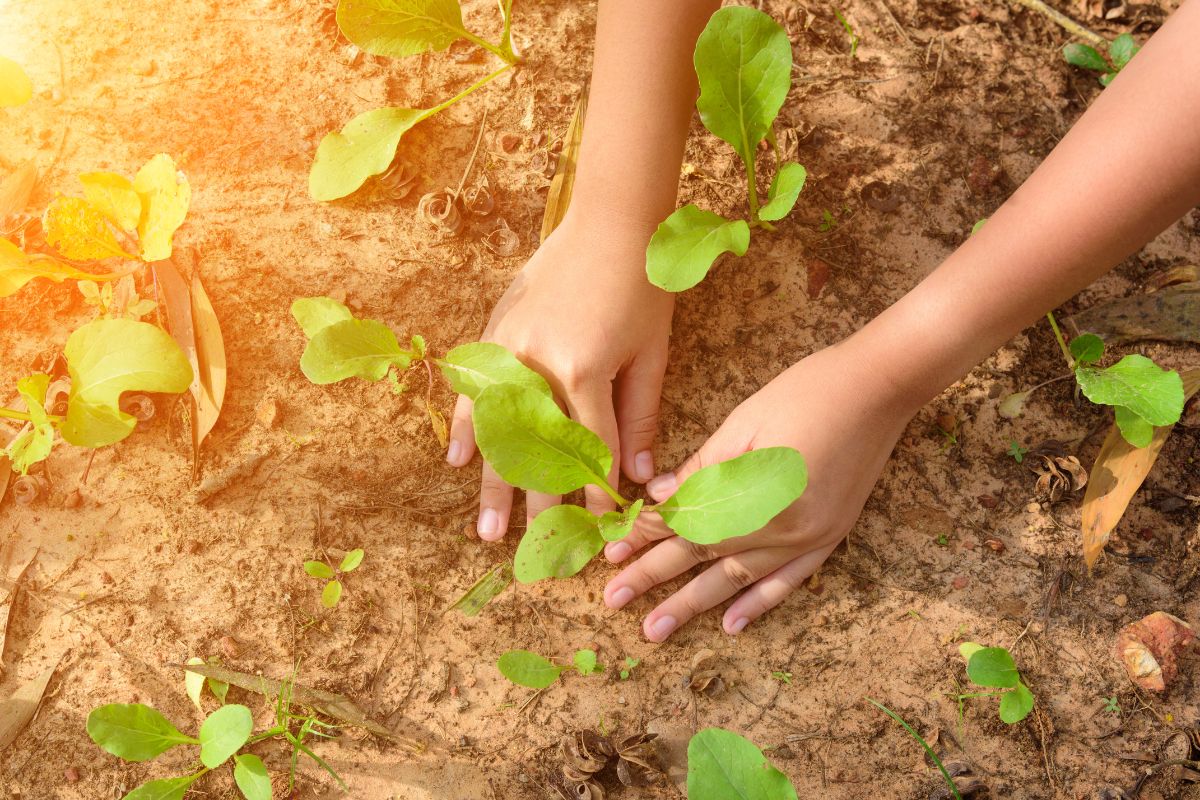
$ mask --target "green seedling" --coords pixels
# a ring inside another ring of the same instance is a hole
[[[944,548],[949,546],[949,538],[947,534],[941,533],[936,537],[935,542],[938,546]]]
[[[1115,695],[1108,698],[1103,698],[1105,701],[1104,711],[1111,713],[1121,713],[1121,708],[1119,704],[1118,697]]]
[[[1010,441],[1007,453],[1018,464],[1022,463],[1026,454],[1028,453],[1028,449],[1022,446],[1014,439]]]
[[[921,745],[927,755],[939,770],[951,796],[957,800],[962,800],[961,794],[945,766],[935,751],[922,736],[894,711],[875,700],[870,698],[866,698],[871,704],[881,710],[895,721],[914,739]]]
[[[788,778],[766,759],[762,751],[750,741],[735,733],[721,728],[707,728],[695,734],[688,744],[687,797],[691,800],[728,800],[732,798],[753,798],[757,800],[797,800],[796,791]]]
[[[364,549],[358,548],[347,552],[336,569],[324,561],[313,560],[305,561],[303,567],[305,572],[310,576],[324,582],[321,597],[322,606],[330,609],[335,608],[342,596],[343,590],[342,576],[358,568],[362,562],[364,555]]]
[[[1094,48],[1088,45],[1073,43],[1066,45],[1063,49],[1063,56],[1068,64],[1101,73],[1099,79],[1101,85],[1107,87],[1120,71],[1127,65],[1140,49],[1130,33],[1118,35],[1108,47],[1108,53],[1111,64]]]
[[[499,0],[503,29],[499,43],[492,44],[465,28],[458,0],[340,0],[336,12],[337,24],[347,39],[368,53],[394,58],[403,58],[431,51],[444,51],[457,41],[466,40],[500,58],[506,64],[449,99],[424,109],[392,107],[371,110],[357,116],[339,131],[328,134],[321,141],[310,173],[309,190],[314,200],[328,201],[347,196],[360,188],[369,178],[386,172],[391,165],[402,137],[418,123],[446,109],[497,78],[521,60],[513,48],[511,32],[511,0]]]
[[[849,57],[854,58],[860,40],[851,25],[843,14],[835,7],[834,12],[836,18],[845,31],[850,42],[850,48]]]
[[[630,534],[641,512],[656,512],[676,534],[697,544],[708,545],[756,531],[798,499],[808,483],[804,458],[794,449],[783,447],[762,448],[700,470],[685,479],[673,496],[658,504],[623,497],[607,479],[615,458],[603,440],[592,431],[564,415],[544,378],[496,343],[477,342],[458,346],[441,359],[428,353],[423,338],[414,336],[409,350],[402,347],[394,333],[381,322],[355,319],[347,307],[329,298],[309,298],[295,301],[291,311],[310,339],[300,361],[302,371],[313,383],[324,384],[356,377],[379,382],[392,370],[405,371],[423,365],[429,380],[436,365],[456,392],[473,400],[472,419],[477,445],[485,460],[508,484],[529,491],[563,496],[589,485],[601,488],[620,508],[598,516],[577,505],[558,505],[545,510],[530,523],[514,557],[514,576],[523,583],[575,575],[608,543]],[[445,436],[444,419],[433,407],[426,392],[426,407],[440,438]]]
[[[747,218],[730,220],[690,204],[677,210],[657,227],[647,249],[647,274],[652,284],[676,293],[698,285],[722,253],[746,254],[753,228],[773,229],[772,222],[783,219],[793,208],[806,180],[806,168],[795,162],[780,162],[775,146],[777,169],[764,202],[760,203],[756,158],[759,145],[763,140],[775,144],[773,124],[791,86],[792,47],[783,28],[768,15],[754,9],[736,6],[719,9],[711,18],[697,42],[693,59],[701,91],[696,105],[705,128],[734,148],[745,169],[748,204]]]
[[[603,672],[604,666],[598,664],[596,651],[588,649],[580,649],[573,654],[572,663],[567,665],[557,664],[533,652],[524,650],[511,650],[504,653],[498,660],[496,666],[503,676],[513,683],[524,687],[541,690],[548,687],[557,681],[564,671],[575,670],[581,675],[586,676]]]
[[[829,232],[836,228],[838,223],[836,218],[832,212],[828,209],[822,209],[822,221],[817,228],[821,232]]]
[[[772,671],[771,677],[781,683],[788,685],[792,684],[793,674],[789,671],[776,670],[778,671]]]
[[[959,694],[956,698],[962,715],[963,700],[981,697],[1000,697],[999,718],[1008,725],[1022,721],[1032,710],[1034,705],[1034,695],[1022,681],[1014,660],[1008,650],[1002,647],[985,647],[973,642],[965,642],[959,646],[960,653],[967,663],[967,676],[973,684],[998,691]]]
[[[624,665],[619,672],[619,676],[621,680],[627,680],[632,677],[633,671],[640,663],[640,659],[636,659],[628,656],[624,660]]]

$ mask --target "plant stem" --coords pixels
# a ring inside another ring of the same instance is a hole
[[[597,485],[607,493],[622,508],[628,507],[632,501],[626,499],[619,494],[607,481],[602,479]]]
[[[1047,318],[1062,352],[1067,362],[1068,368],[1073,370],[1075,366],[1074,360],[1066,343],[1060,329],[1052,312],[1047,312]]]
[[[497,70],[473,84],[463,91],[431,109],[429,109],[424,118],[437,114],[481,88],[513,67],[512,62]]]
[[[511,46],[507,49],[497,45],[492,44],[468,31],[463,31],[466,38],[475,44],[487,50],[495,55],[505,61],[507,65],[511,66],[517,63],[518,59],[511,51]]]
[[[33,422],[31,415],[27,412],[22,412],[0,406],[0,418],[7,418],[27,422]],[[61,422],[63,417],[55,415],[47,415],[48,419],[53,422]]]
[[[1087,40],[1093,45],[1100,48],[1107,48],[1107,42],[1104,38],[1053,8],[1049,7],[1043,0],[1012,0],[1015,2],[1037,12],[1042,14],[1074,35]]]
[[[752,225],[762,224],[759,219],[759,206],[756,182],[756,168],[754,152],[752,150],[742,159],[746,170],[748,194],[748,200],[751,222]]]
[[[898,723],[915,739],[921,744],[925,751],[940,771],[955,800],[963,800],[955,784],[941,760],[936,753],[924,739],[902,718],[890,709],[871,698],[865,698],[871,703],[881,710]]]

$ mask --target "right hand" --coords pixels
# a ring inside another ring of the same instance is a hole
[[[619,467],[629,479],[643,484],[656,474],[652,448],[656,433],[674,301],[672,295],[650,284],[645,274],[645,254],[651,228],[614,218],[578,220],[570,211],[562,223],[527,262],[495,307],[480,340],[501,344],[546,378],[568,415],[600,436],[615,455],[609,483],[616,487]],[[477,530],[482,539],[493,542],[503,537],[508,527],[514,491],[484,462]],[[460,395],[453,415],[447,461],[456,468],[468,465],[476,450],[469,398]],[[598,515],[615,507],[611,498],[596,486],[586,487],[587,508]],[[562,498],[530,492],[526,500],[527,522]]]

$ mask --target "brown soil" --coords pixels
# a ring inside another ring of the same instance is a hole
[[[0,757],[0,793],[9,798],[106,798],[187,767],[183,753],[132,766],[100,752],[83,731],[89,709],[108,702],[150,702],[189,730],[199,724],[176,665],[190,656],[222,655],[229,667],[283,677],[299,662],[301,682],[349,694],[385,723],[428,743],[424,756],[354,733],[316,747],[361,798],[543,798],[558,739],[581,726],[660,730],[673,779],[654,791],[611,788],[610,797],[676,797],[686,736],[709,724],[732,728],[766,747],[805,798],[924,798],[938,783],[913,740],[863,699],[888,703],[951,756],[970,760],[997,798],[1090,798],[1106,782],[1130,787],[1144,765],[1121,754],[1157,751],[1174,728],[1200,722],[1192,658],[1165,697],[1137,695],[1111,652],[1117,628],[1159,608],[1196,621],[1196,507],[1178,498],[1200,495],[1198,427],[1178,428],[1093,577],[1079,557],[1079,496],[1037,504],[1032,473],[1004,454],[1010,441],[1064,440],[1088,464],[1107,419],[1059,382],[1037,393],[1021,420],[998,418],[995,398],[1061,373],[1061,358],[1043,326],[1024,332],[916,416],[851,536],[811,587],[733,639],[710,612],[660,647],[644,642],[638,623],[667,588],[617,614],[598,599],[613,568],[599,562],[565,582],[512,587],[476,619],[441,612],[485,571],[513,553],[517,536],[486,546],[471,535],[477,474],[446,469],[419,402],[361,382],[316,388],[296,368],[304,339],[287,313],[292,298],[327,293],[440,349],[478,337],[491,305],[535,246],[548,180],[528,167],[534,151],[562,134],[587,75],[593,4],[518,1],[516,35],[529,64],[413,131],[401,152],[420,174],[417,191],[397,204],[363,194],[324,206],[306,197],[306,174],[319,137],[368,107],[427,104],[476,78],[488,65],[435,54],[402,62],[364,56],[336,37],[326,0],[1,2],[0,51],[25,63],[40,90],[30,106],[0,112],[0,175],[32,157],[43,172],[34,205],[77,190],[74,174],[102,168],[129,174],[156,151],[176,156],[196,193],[178,243],[202,250],[201,272],[223,323],[230,361],[230,395],[199,467],[209,477],[262,453],[260,466],[202,505],[190,496],[191,457],[179,405],[164,398],[157,417],[124,443],[97,452],[79,507],[66,507],[88,457],[63,445],[50,460],[51,497],[31,506],[0,505],[0,566],[40,552],[12,612],[0,698],[62,657],[38,717]],[[830,7],[770,0],[759,5],[787,24],[795,42],[798,80],[780,121],[782,142],[811,172],[796,215],[679,301],[660,446],[664,464],[685,456],[737,404],[785,366],[861,326],[931,270],[1028,175],[1099,91],[1095,78],[1066,67],[1058,53],[1066,34],[1043,18],[1003,2],[848,0],[841,8],[862,38],[855,59]],[[500,259],[479,245],[483,224],[444,240],[415,219],[416,197],[458,181],[487,108],[481,168],[498,190],[498,212],[522,238],[518,254]],[[10,387],[88,315],[74,287],[36,282],[0,305],[0,385]],[[951,696],[964,676],[956,644],[967,638],[1011,647],[1039,703],[1025,723],[1006,727],[988,700],[968,702],[961,720]],[[1067,305],[1068,312],[1136,291],[1154,269],[1200,260],[1196,219],[1179,224]],[[610,667],[600,678],[570,677],[537,697],[499,677],[493,661],[510,646],[559,655],[591,643]],[[732,155],[695,125],[680,196],[728,213],[740,199]],[[302,560],[359,546],[368,553],[336,612],[323,612]],[[727,691],[708,698],[680,686],[696,652],[715,650]],[[297,798],[340,796],[329,777],[306,766]],[[1141,798],[1198,796],[1165,774],[1144,785]],[[1152,346],[1146,352],[1170,366],[1200,363],[1196,348]],[[495,3],[468,0],[469,23],[495,38]],[[203,779],[195,796],[235,797],[227,770]],[[1064,0],[1055,4],[1112,36],[1128,23],[1102,23]],[[257,746],[277,776],[287,771],[282,744]],[[264,398],[280,404],[276,427],[255,423]],[[642,660],[630,681],[619,681],[616,666],[628,655]],[[934,423],[940,412],[959,422],[953,445]],[[265,723],[269,703],[234,689]],[[514,154],[499,147],[505,132],[521,137]],[[453,397],[441,386],[433,399],[447,413]]]

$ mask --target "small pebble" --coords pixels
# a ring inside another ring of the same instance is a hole
[[[222,656],[229,660],[236,660],[239,654],[239,649],[237,641],[232,637],[227,635],[221,637],[218,643],[218,648]]]
[[[1030,513],[1039,513],[1041,510],[1041,504],[1035,501],[1036,502],[1030,502],[1026,507],[1026,511]]]
[[[952,587],[957,590],[961,590],[967,586],[969,579],[965,576],[956,576],[952,582]]]
[[[627,703],[625,696],[619,696],[617,699],[618,704],[621,705],[626,705]]]
[[[1122,593],[1115,596],[1113,600],[1114,604],[1120,607],[1124,607],[1128,604],[1128,599],[1127,595]]]
[[[1003,541],[995,538],[988,538],[984,543],[988,548],[998,553],[1004,553],[1006,546]]]
[[[78,768],[73,766],[68,768],[64,771],[64,777],[67,783],[73,784],[79,782],[81,776]]]

